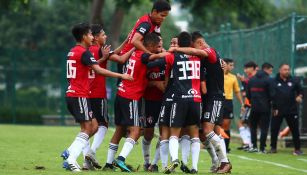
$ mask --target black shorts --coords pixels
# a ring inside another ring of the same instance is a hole
[[[222,125],[223,103],[224,99],[220,98],[206,98],[203,103],[203,111],[201,119],[201,122],[208,122],[222,126],[220,125]]]
[[[249,106],[245,106],[244,114],[243,112],[240,116],[240,118],[243,122],[248,123],[251,112],[251,108]]]
[[[201,107],[202,109],[201,103],[197,102],[185,101],[176,101],[178,102],[173,102],[171,107],[170,118],[169,127],[182,127],[194,125],[199,125],[200,121],[201,113]]]
[[[174,102],[170,101],[164,101],[161,106],[161,107],[158,120],[160,126],[169,126],[170,122],[170,118],[172,103]]]
[[[145,110],[145,117],[144,124],[142,124],[144,128],[153,128],[158,120],[161,107],[162,102],[160,101],[145,100],[145,106],[144,104]]]
[[[91,121],[93,117],[94,118],[89,99],[84,97],[66,97],[66,99],[67,107],[69,111],[73,116],[76,122],[80,123],[86,121]]]
[[[115,125],[122,126],[141,126],[140,117],[141,119],[141,109],[142,103],[141,105],[141,100],[135,100],[124,98],[118,95],[117,95],[115,99],[114,107],[115,115]]]
[[[232,119],[234,118],[233,111],[233,100],[225,100],[223,106],[224,107],[223,110],[223,118],[226,119]]]
[[[107,99],[105,98],[90,98],[91,107],[93,112],[94,117],[97,119],[98,123],[103,125],[105,126],[107,125],[109,120],[108,116],[108,112]]]

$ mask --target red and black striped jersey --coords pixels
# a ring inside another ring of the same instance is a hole
[[[122,97],[129,99],[135,100],[139,100],[143,95],[148,81],[146,77],[147,69],[146,63],[150,55],[143,52],[144,51],[137,50],[132,53],[132,54],[127,63],[126,67],[126,71],[125,73],[130,75],[133,77],[133,81],[123,80],[122,79],[118,86],[118,90],[117,94]]]
[[[188,101],[201,102],[200,78],[200,66],[201,68],[200,57],[192,56],[176,52],[178,53],[173,53],[165,57],[166,66],[170,68],[170,78],[165,93],[165,98],[171,98],[175,101]],[[171,96],[167,97],[166,96]]]
[[[66,67],[67,68],[66,75],[69,84],[68,85],[68,89],[66,92],[66,96],[69,97],[84,97],[88,98],[89,96],[90,86],[90,82],[89,78],[91,77],[90,74],[90,65],[97,64],[99,64],[97,62],[89,50],[80,45],[76,45],[76,46],[72,48],[68,54],[67,62]]]
[[[92,78],[90,82],[90,92],[89,97],[92,98],[106,98],[106,81],[105,76],[100,75],[91,70],[90,76],[92,76],[89,78]],[[97,45],[92,45],[89,49],[89,50],[92,54],[96,60],[99,60],[102,55],[101,52],[101,46]],[[106,69],[107,65],[107,60],[99,64],[100,67]]]

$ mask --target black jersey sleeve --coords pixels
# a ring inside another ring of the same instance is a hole
[[[91,52],[87,50],[87,51],[84,52],[81,57],[81,63],[85,65],[90,66],[88,65],[98,64],[94,57],[91,53]]]
[[[147,65],[148,68],[158,67],[165,66],[166,63],[165,58],[162,58],[158,59],[154,61],[150,61]]]
[[[147,34],[148,33],[149,33],[151,27],[150,23],[146,22],[142,22],[144,23],[140,23],[136,29],[136,31],[142,35],[143,36]]]
[[[148,53],[143,53],[141,57],[141,60],[143,64],[147,64],[149,61],[150,54]]]

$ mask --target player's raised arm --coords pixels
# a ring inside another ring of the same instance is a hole
[[[120,55],[119,55],[115,53],[114,53],[109,56],[109,60],[122,64],[123,64],[129,59],[131,55],[134,51],[136,49],[131,49],[130,51],[125,53],[126,54]]]
[[[127,80],[133,81],[133,77],[127,74],[122,74],[113,72],[103,68],[99,67],[99,65],[95,64],[90,67],[95,71],[95,72],[104,76],[116,78],[119,78]]]
[[[204,50],[194,48],[190,47],[171,47],[169,50],[169,52],[181,52],[186,54],[191,55],[202,57],[208,57],[208,52]]]

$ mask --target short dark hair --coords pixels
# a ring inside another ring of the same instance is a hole
[[[151,45],[158,45],[161,39],[159,37],[156,33],[149,33],[145,35],[144,38],[143,43],[145,47]]]
[[[245,64],[244,63],[244,68],[252,68],[257,69],[255,68],[259,66],[253,61],[250,61],[248,62]]]
[[[286,63],[283,63],[279,65],[279,69],[280,68],[285,65],[288,65],[290,68],[290,65]]]
[[[234,61],[234,60],[230,58],[223,58],[223,59],[227,64],[235,62]]]
[[[154,2],[152,9],[152,11],[155,10],[158,12],[169,11],[171,10],[171,7],[168,1],[164,0],[158,0]]]
[[[91,27],[92,34],[95,36],[102,32],[104,32],[102,25],[98,24],[92,24]]]
[[[178,43],[179,47],[190,47],[192,43],[192,37],[189,33],[184,31],[185,32],[181,32],[178,36]]]
[[[90,29],[90,25],[87,23],[80,23],[75,25],[74,25],[72,29],[72,33],[74,37],[77,42],[81,42],[83,37],[83,35],[85,35],[89,33],[91,28]]]
[[[266,62],[262,64],[262,70],[267,69],[273,68],[273,65],[267,62]]]
[[[197,39],[201,38],[205,38],[204,37],[201,33],[200,31],[196,31],[192,32],[191,36],[192,34],[192,42],[194,43]]]

